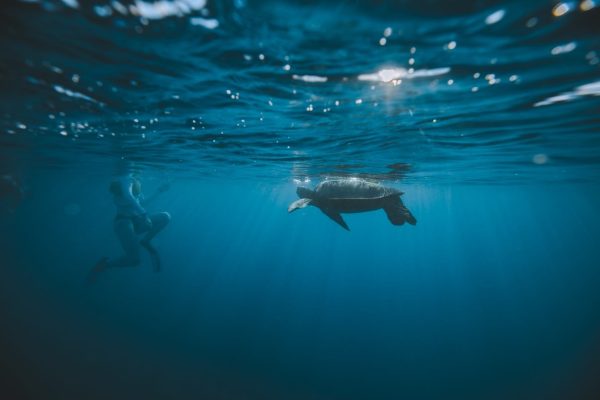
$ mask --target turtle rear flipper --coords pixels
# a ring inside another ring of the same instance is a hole
[[[407,222],[412,225],[415,225],[417,221],[410,211],[406,208],[398,196],[397,200],[388,204],[383,208],[388,218],[393,225],[402,225]]]

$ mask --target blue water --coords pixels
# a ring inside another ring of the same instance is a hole
[[[596,399],[600,390],[600,58],[600,3],[593,1],[357,1],[191,0],[133,1],[32,0],[11,2],[0,9],[0,351],[0,399],[381,399]],[[146,206],[149,212],[168,211],[173,220],[154,240],[162,261],[162,271],[153,273],[151,259],[144,251],[140,266],[103,271],[92,285],[86,281],[91,268],[102,256],[117,257],[122,250],[113,230],[115,211],[108,188],[115,175],[135,174],[147,196],[166,183],[170,188]],[[418,220],[416,225],[392,226],[382,211],[344,215],[348,233],[313,206],[287,214],[299,186],[313,187],[331,177],[367,179],[403,191],[402,200]]]

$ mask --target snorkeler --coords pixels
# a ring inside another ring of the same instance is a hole
[[[168,184],[162,185],[154,196],[145,201],[141,189],[141,183],[136,179],[128,176],[111,182],[109,189],[117,209],[117,214],[114,220],[114,230],[125,252],[121,257],[113,259],[106,257],[101,258],[92,270],[89,278],[92,282],[99,273],[109,268],[118,267],[131,267],[140,265],[140,244],[150,253],[154,270],[158,272],[160,268],[160,259],[158,253],[151,243],[152,239],[168,224],[171,218],[167,211],[149,215],[140,203],[148,203],[169,188]],[[138,235],[144,235],[138,243]]]

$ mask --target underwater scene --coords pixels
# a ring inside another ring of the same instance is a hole
[[[596,0],[412,0],[10,0],[0,8],[0,399],[417,400],[600,399],[600,3]]]

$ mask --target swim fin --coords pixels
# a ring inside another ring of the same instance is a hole
[[[95,265],[90,271],[86,279],[86,283],[88,284],[92,284],[96,282],[98,275],[108,267],[108,263],[109,259],[108,257],[102,257]]]

